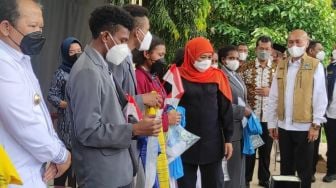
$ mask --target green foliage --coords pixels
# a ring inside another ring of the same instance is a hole
[[[168,51],[168,59],[171,60],[172,56],[177,48],[183,47],[189,39],[198,36],[207,36],[214,44],[216,48],[229,44],[247,43],[252,52],[254,48],[256,39],[262,35],[267,35],[271,37],[275,43],[286,45],[287,34],[292,30],[299,28],[305,30],[310,36],[313,39],[321,41],[326,48],[328,56],[333,46],[336,42],[336,21],[335,0],[178,0],[174,1],[170,0],[143,0],[143,6],[147,7],[150,11],[151,31],[165,40]],[[109,0],[112,4],[120,5],[130,3],[130,0]]]
[[[332,0],[278,0],[211,0],[212,8],[208,21],[209,31],[211,39],[217,47],[228,44],[236,44],[241,42],[248,43],[250,48],[254,48],[256,38],[262,35],[268,35],[277,43],[285,45],[288,33],[292,30],[300,28],[308,32],[311,38],[322,42],[329,52],[336,41],[336,13],[332,6]]]
[[[150,13],[151,29],[153,33],[159,36],[165,40],[168,52],[168,60],[171,60],[174,53],[176,49],[184,46],[187,41],[191,38],[198,36],[206,36],[207,22],[207,18],[209,14],[210,10],[210,2],[207,0],[184,0],[179,1],[159,0],[153,1],[147,1],[143,3],[148,9],[149,7]]]

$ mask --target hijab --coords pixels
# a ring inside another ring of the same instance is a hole
[[[195,69],[193,65],[200,56],[205,53],[215,53],[212,46],[208,39],[201,37],[197,37],[187,42],[185,49],[184,56],[184,60],[182,65],[179,69],[180,75],[185,79],[191,82],[202,83],[216,83],[221,93],[228,99],[232,102],[232,95],[230,85],[228,79],[221,70],[210,67],[209,69],[204,72],[200,72]]]
[[[79,40],[73,37],[68,37],[62,42],[61,47],[61,52],[62,62],[59,68],[68,73],[70,73],[71,69],[74,64],[76,60],[72,59],[73,58],[69,55],[69,51],[71,44],[76,43],[78,43],[82,48],[82,46]]]

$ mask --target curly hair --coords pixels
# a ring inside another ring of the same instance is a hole
[[[96,39],[102,31],[107,30],[111,31],[112,36],[118,29],[119,24],[120,25],[125,27],[126,28],[130,31],[133,29],[134,25],[133,19],[131,15],[128,12],[121,8],[117,6],[107,5],[109,6],[104,6],[96,8],[91,14],[91,16],[89,20],[89,25],[92,35],[93,38]]]
[[[222,58],[226,58],[228,56],[229,52],[233,51],[237,51],[237,47],[232,45],[228,45],[228,46],[223,47],[218,50],[218,59],[220,63],[222,59]]]

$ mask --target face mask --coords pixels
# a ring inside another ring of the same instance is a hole
[[[295,58],[302,56],[305,52],[305,46],[300,47],[294,46],[290,47],[292,48],[288,48],[288,51],[291,56]]]
[[[47,38],[43,37],[42,32],[38,31],[30,33],[26,35],[23,35],[20,31],[16,30],[23,36],[23,38],[19,46],[23,54],[28,55],[35,55],[39,54]]]
[[[152,64],[150,72],[151,74],[157,76],[161,79],[165,73],[166,68],[165,61],[164,59],[160,59],[158,60],[157,60]]]
[[[218,63],[215,63],[210,66],[213,68],[218,68]]]
[[[77,53],[71,56],[69,56],[69,60],[71,63],[75,63],[82,53]]]
[[[226,65],[225,66],[232,71],[236,71],[239,67],[239,61],[237,60],[226,60]]]
[[[320,60],[321,61],[323,61],[325,57],[325,52],[324,51],[320,51],[316,54],[316,58]]]
[[[270,59],[271,55],[268,51],[262,50],[263,51],[258,51],[257,54],[258,59],[266,61],[264,60],[266,60]]]
[[[121,64],[130,53],[130,51],[127,45],[128,44],[118,44],[116,43],[110,33],[109,35],[115,44],[112,48],[108,49],[107,45],[105,42],[105,46],[108,51],[106,55],[106,60],[111,63],[115,65],[117,65]]]
[[[336,50],[333,50],[332,55],[334,60],[336,60]]]
[[[140,42],[139,38],[137,38],[140,43],[141,43],[139,48],[137,49],[140,51],[145,51],[149,50],[151,42],[152,42],[152,34],[148,31],[146,34],[146,36],[140,28],[141,33],[144,35],[144,39],[141,41]]]
[[[244,52],[240,52],[239,55],[239,60],[244,61],[246,61],[248,54]]]
[[[211,60],[204,60],[202,61],[195,61],[195,63],[193,65],[196,69],[197,70],[200,72],[204,72],[210,68],[211,64]]]

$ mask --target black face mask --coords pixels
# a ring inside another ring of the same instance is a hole
[[[150,72],[151,74],[157,76],[158,76],[161,80],[164,75],[166,71],[166,66],[165,61],[164,59],[161,59],[157,60],[152,64]]]
[[[20,45],[21,52],[27,55],[35,55],[39,54],[46,40],[46,39],[42,34],[42,32],[38,31],[37,32],[33,32],[26,35],[24,35]],[[22,34],[21,31],[20,33]]]
[[[77,53],[71,56],[69,56],[69,60],[71,63],[75,63],[82,53]]]

